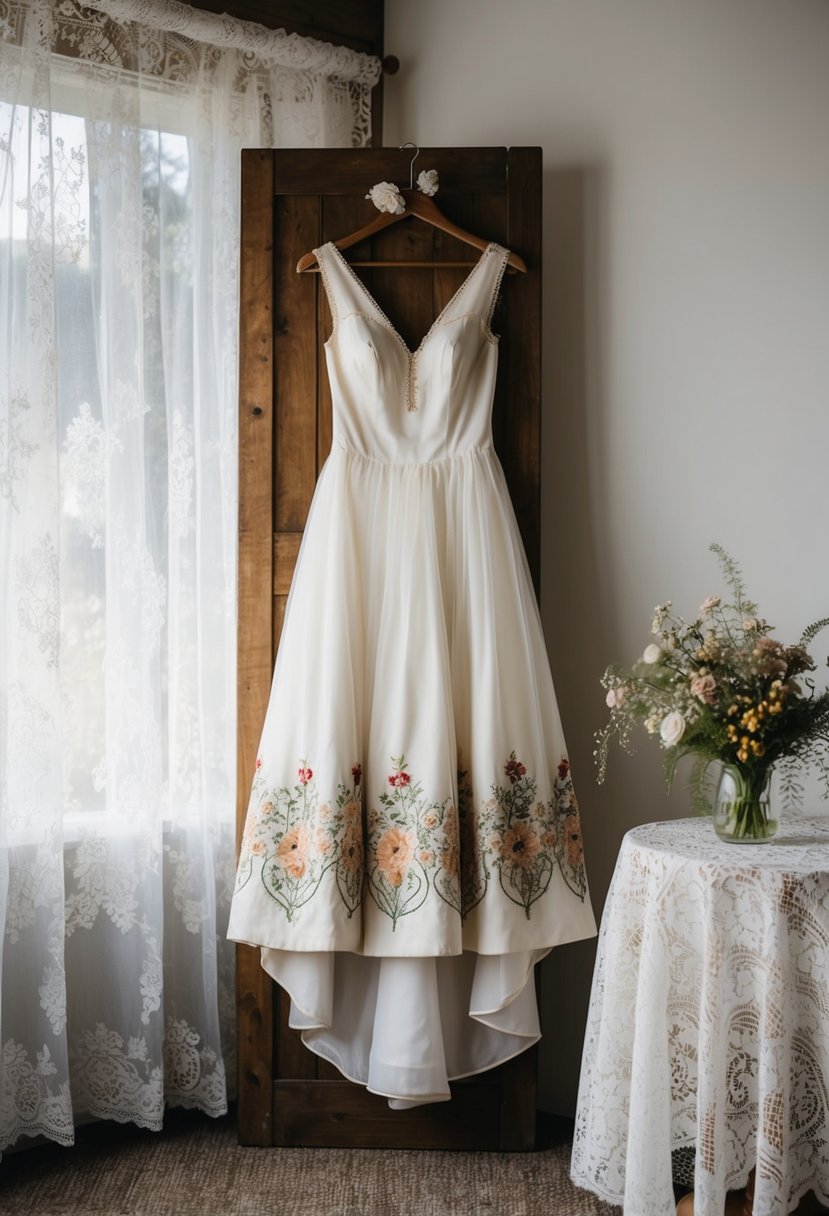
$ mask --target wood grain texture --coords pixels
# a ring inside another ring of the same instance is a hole
[[[377,180],[408,181],[409,152],[373,150],[277,150],[272,156],[276,247],[272,261],[275,298],[272,451],[273,476],[265,476],[255,516],[268,548],[270,622],[265,635],[277,644],[290,582],[318,470],[327,456],[332,441],[331,406],[323,346],[332,326],[319,275],[295,275],[296,259],[314,246],[354,230],[371,217],[364,193]],[[492,328],[502,335],[493,428],[535,579],[538,575],[540,366],[540,152],[536,149],[427,149],[417,165],[441,172],[441,206],[458,224],[517,250],[528,262],[529,274],[507,279]],[[340,1078],[333,1066],[311,1054],[287,1025],[288,998],[281,994],[271,1007],[269,1023],[277,1045],[269,1079],[273,1144],[524,1149],[533,1146],[535,1123],[535,1052],[525,1053],[496,1070],[453,1086],[453,1101],[408,1112],[390,1112],[385,1101]],[[466,275],[464,269],[362,270],[358,273],[411,348],[415,347]],[[351,259],[392,255],[407,259],[474,261],[477,255],[452,237],[407,220],[348,252]],[[240,1114],[251,1103],[260,1112],[260,1045],[245,1039],[239,1042],[246,1075],[251,1051],[257,1083],[239,1095]],[[244,1008],[248,1024],[260,1015],[260,997]],[[250,342],[245,350],[252,359],[262,354]],[[271,512],[267,519],[261,503],[269,496]]]
[[[272,504],[273,400],[273,158],[270,152],[250,151],[242,156],[242,239],[240,277],[239,494],[238,617],[237,835],[241,836],[263,719],[269,694],[272,665]],[[239,946],[237,952],[238,1093],[245,1096],[239,1107],[239,1138],[243,1144],[270,1144],[272,1136],[271,1081],[273,1070],[273,986],[259,965],[259,950]]]
[[[407,1111],[391,1111],[385,1099],[347,1081],[320,1080],[312,1082],[277,1081],[274,1085],[275,1132],[279,1144],[286,1146],[462,1150],[495,1150],[499,1148],[499,1119],[500,1097],[498,1084],[454,1084],[451,1102],[432,1104]]]
[[[363,202],[361,209],[367,223],[376,214],[372,204],[363,196],[377,180],[392,180],[407,187],[412,150],[370,148],[366,149],[298,149],[278,157],[275,166],[275,192],[281,196],[307,193],[312,180],[324,185],[326,197],[337,194],[351,195]],[[440,200],[455,195],[494,194],[507,195],[506,165],[507,153],[505,148],[474,148],[452,149],[422,148],[414,167],[415,179],[421,168],[437,168],[441,179]],[[376,177],[378,170],[387,175],[385,179]]]
[[[317,295],[315,282],[311,277],[297,274],[291,252],[297,245],[315,247],[319,240],[319,205],[317,197],[305,195],[279,199],[276,209],[274,264],[275,305],[274,374],[274,532],[300,532],[303,528],[316,483],[317,385],[318,366],[316,352]]]
[[[540,588],[540,443],[541,409],[541,148],[512,148],[508,157],[508,242],[521,252],[527,264],[527,274],[510,279],[508,304],[504,311],[508,336],[508,361],[503,372],[511,394],[510,425],[501,430],[499,454],[505,469],[537,596]]]

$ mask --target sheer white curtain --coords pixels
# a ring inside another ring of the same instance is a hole
[[[39,1134],[70,1144],[77,1121],[94,1115],[160,1128],[165,1103],[223,1113],[233,1066],[233,954],[223,935],[233,870],[236,494],[236,341],[239,151],[244,145],[364,143],[375,62],[350,53],[325,66],[335,49],[151,0],[105,0],[82,9],[74,0],[6,0],[0,7],[0,676],[0,1147]]]

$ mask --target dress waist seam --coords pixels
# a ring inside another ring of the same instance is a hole
[[[395,461],[378,458],[358,451],[334,440],[332,444],[330,455],[342,454],[360,461],[388,468],[401,469],[419,469],[459,462],[477,457],[494,455],[494,447],[490,444],[479,447],[468,448],[463,451],[442,457],[421,461]]]

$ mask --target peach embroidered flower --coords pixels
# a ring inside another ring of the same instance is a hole
[[[536,833],[525,823],[518,821],[504,835],[501,851],[503,858],[526,869],[531,867],[534,859],[540,848],[540,841]]]
[[[314,840],[316,851],[321,854],[325,855],[331,852],[332,842],[330,835],[321,827],[317,827],[314,834]]]
[[[441,851],[440,859],[442,868],[451,875],[457,875],[459,866],[459,852],[456,844],[450,843],[445,845]]]
[[[346,829],[342,839],[341,848],[341,855],[344,868],[348,873],[355,873],[361,869],[363,862],[363,847],[362,834],[358,824],[351,823]]]
[[[398,827],[385,831],[378,844],[377,851],[377,862],[379,868],[391,886],[400,886],[415,850],[415,838]]]
[[[332,812],[330,804],[326,803],[322,803],[319,807],[317,813],[319,819],[325,822],[331,821],[332,816]]]
[[[354,799],[350,799],[343,805],[342,810],[343,819],[349,823],[355,822],[359,823],[361,819],[361,807],[359,802]]]
[[[583,860],[583,847],[580,820],[578,816],[570,816],[573,821],[566,826],[566,852],[569,865],[574,869],[580,868]]]
[[[438,823],[438,819],[437,815],[434,811],[430,810],[423,815],[422,820],[423,825],[428,829],[433,829],[437,827]]]
[[[274,809],[274,803],[271,801],[266,801],[261,808],[261,815],[266,816],[272,813]]]
[[[309,846],[308,829],[304,824],[300,824],[282,838],[277,850],[277,858],[281,866],[293,877],[298,879],[304,875],[307,865]]]
[[[434,853],[430,850],[422,850],[419,854],[419,860],[424,866],[428,866],[432,864],[434,860]]]
[[[266,847],[264,842],[260,840],[256,840],[250,845],[250,850],[253,854],[258,855],[264,853]]]

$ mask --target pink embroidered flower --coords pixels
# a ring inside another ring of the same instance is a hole
[[[504,770],[511,783],[514,784],[522,778],[526,773],[526,768],[516,757],[515,752],[512,752]]]
[[[392,828],[385,832],[378,843],[377,852],[377,863],[389,884],[396,887],[400,886],[409,864],[414,854],[415,844],[414,837],[399,828]]]
[[[263,763],[261,758],[257,758],[256,761],[255,766],[258,771],[262,766],[262,762]]]
[[[298,879],[304,875],[307,865],[309,846],[308,830],[304,824],[300,824],[282,838],[277,850],[277,858],[280,865],[293,877]]]
[[[411,778],[409,774],[399,769],[398,771],[388,776],[388,784],[393,787],[398,788],[406,787],[410,784]]]
[[[351,770],[353,781],[356,786],[360,784],[362,777],[362,767],[360,763],[353,765]]]
[[[540,847],[540,841],[536,833],[526,824],[518,821],[504,835],[501,851],[505,860],[518,865],[525,869],[530,868]]]
[[[558,775],[560,780],[566,780],[570,770],[569,760],[563,757],[558,766]]]
[[[298,777],[301,784],[305,785],[309,783],[313,776],[313,771],[310,767],[300,766],[297,771]]]

